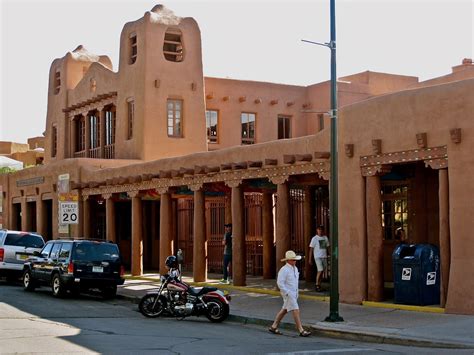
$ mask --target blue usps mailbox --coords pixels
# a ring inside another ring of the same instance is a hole
[[[394,302],[398,304],[417,305],[428,305],[439,304],[440,300],[440,260],[438,247],[430,244],[400,244],[395,249],[392,255],[393,265],[394,287]]]

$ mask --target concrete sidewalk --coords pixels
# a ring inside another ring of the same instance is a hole
[[[312,290],[310,285],[302,282],[299,303],[304,326],[311,329],[313,334],[362,341],[431,347],[454,348],[474,348],[474,316],[453,315],[438,313],[440,309],[435,307],[427,307],[428,312],[423,311],[423,307],[412,307],[413,311],[394,308],[398,305],[371,304],[373,306],[365,306],[340,304],[340,315],[344,318],[344,322],[330,323],[323,321],[329,313],[328,293],[317,293]],[[251,324],[258,324],[266,327],[270,325],[275,315],[281,307],[282,301],[275,286],[275,280],[263,280],[259,278],[248,278],[246,287],[238,287],[231,285],[222,285],[210,275],[210,279],[204,284],[216,286],[232,295],[230,320]],[[119,287],[118,294],[136,302],[149,291],[159,286],[159,275],[149,274],[139,278],[129,278],[123,286]],[[283,332],[296,332],[291,315],[287,314],[281,327]],[[192,278],[184,276],[182,280],[196,286],[201,286],[205,283],[193,284]]]

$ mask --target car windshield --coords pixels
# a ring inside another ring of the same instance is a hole
[[[44,245],[44,241],[40,236],[26,233],[24,234],[9,233],[6,238],[5,245],[6,245],[35,248],[42,248]]]
[[[99,261],[114,260],[119,258],[119,251],[117,245],[113,244],[103,243],[78,243],[75,249],[75,260],[82,261]]]

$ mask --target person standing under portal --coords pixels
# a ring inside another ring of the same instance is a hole
[[[221,279],[221,283],[229,284],[230,283],[229,278],[229,265],[231,264],[232,260],[232,224],[229,223],[224,225],[225,229],[225,233],[222,242],[223,247],[224,245],[223,264],[223,279]]]

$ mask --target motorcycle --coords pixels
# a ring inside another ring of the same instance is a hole
[[[194,288],[184,282],[173,271],[175,270],[170,270],[169,274],[162,276],[161,281],[162,281],[158,291],[146,294],[140,301],[139,306],[139,310],[143,315],[147,317],[170,316],[180,318],[184,318],[190,316],[197,316],[204,315],[212,322],[222,322],[229,316],[229,302],[231,297],[214,287],[210,287]]]

